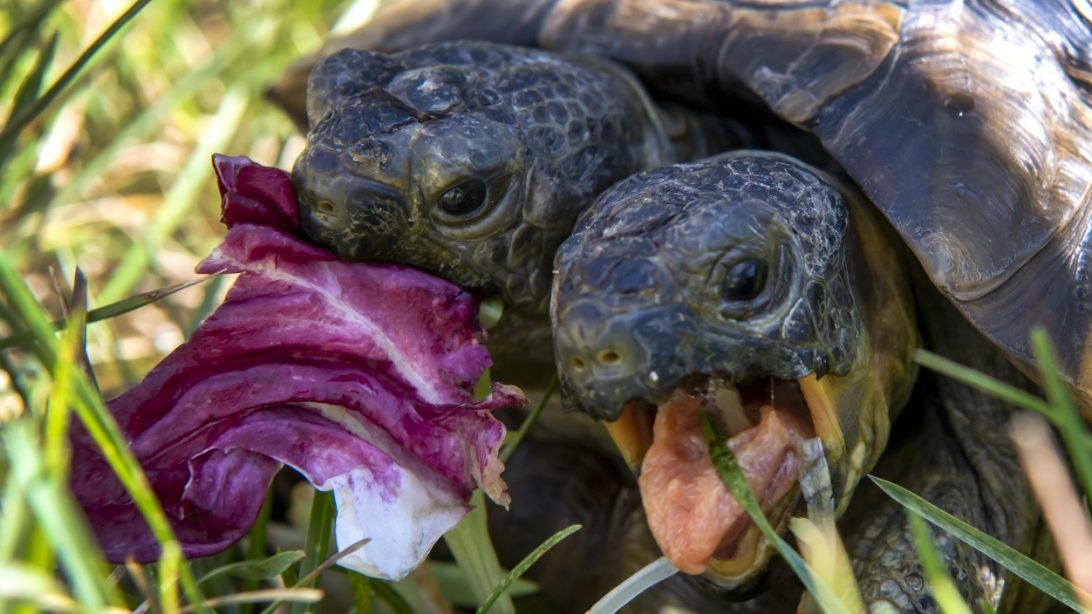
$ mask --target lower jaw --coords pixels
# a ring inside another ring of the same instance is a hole
[[[754,523],[750,521],[739,536],[734,539],[731,545],[731,553],[715,553],[707,562],[706,578],[723,589],[733,589],[750,583],[760,575],[775,551],[774,546]],[[798,489],[795,490],[764,512],[774,531],[779,533],[784,529],[791,512],[798,500]]]
[[[733,535],[729,532],[704,563],[707,579],[726,589],[736,588],[753,580],[760,574],[773,552],[772,545],[749,519],[744,519],[745,525]],[[631,467],[638,467],[654,441],[650,425],[658,410],[647,403],[630,403],[619,420],[608,424],[608,430]],[[781,490],[776,497],[763,499],[763,511],[775,530],[781,532],[790,514],[799,501],[799,490],[794,472],[789,478],[791,486],[781,479]],[[832,405],[823,398],[813,376],[802,381],[796,395],[804,413],[831,412]],[[813,416],[807,430],[818,428],[826,430],[833,424],[836,428],[837,422],[832,415]],[[671,549],[664,546],[660,535],[655,535],[666,553]],[[792,385],[789,381],[777,385]],[[692,562],[688,569],[695,571]],[[799,413],[801,407],[792,411]]]

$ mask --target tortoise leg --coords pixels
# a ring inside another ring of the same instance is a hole
[[[1008,422],[1015,409],[993,397],[934,373],[923,371],[913,397],[894,427],[891,445],[873,473],[903,486],[1025,553],[1042,548],[1039,513],[1008,438]],[[905,510],[871,484],[862,483],[842,526],[854,529],[844,536],[865,598],[870,602],[888,601],[900,611],[936,611],[936,605],[925,583],[905,518]],[[919,317],[928,346],[957,361],[1001,379],[1030,389],[1034,387],[931,288],[919,283],[919,296],[925,296]],[[999,566],[939,529],[933,529],[934,541],[963,597],[971,602],[984,597],[994,608],[998,607],[1009,580]],[[1035,611],[1048,604],[1022,602],[1020,611]]]

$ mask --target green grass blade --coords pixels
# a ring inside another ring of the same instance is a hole
[[[512,583],[523,574],[548,551],[565,538],[583,527],[578,524],[573,524],[559,531],[547,539],[517,564],[498,584],[489,596],[477,610],[478,614],[483,614],[489,611],[493,605],[507,590]]]
[[[157,302],[171,295],[180,291],[219,277],[218,275],[202,277],[194,280],[134,295],[88,312],[88,323],[110,319]]]
[[[355,573],[349,573],[348,577],[354,608],[354,614],[372,614],[375,610],[375,592],[372,587],[371,578]]]
[[[395,589],[391,583],[374,580],[370,580],[370,587],[375,592],[376,596],[388,606],[393,614],[412,614],[413,611],[404,597]],[[362,578],[365,576],[353,575]]]
[[[707,415],[702,414],[701,419],[702,430],[709,448],[709,452],[719,477],[737,501],[745,510],[763,534],[773,545],[808,590],[825,613],[850,612],[837,598],[830,587],[818,581],[817,577],[804,561],[777,533],[769,523],[748,484],[737,461],[723,439],[716,432],[712,423]]]
[[[500,320],[504,311],[504,305],[502,299],[495,297],[490,297],[481,301],[479,308],[479,321],[486,330],[493,328]]]
[[[53,61],[59,40],[58,34],[54,33],[35,59],[35,63],[20,85],[14,97],[12,104],[12,114],[17,115],[32,104],[37,99],[45,80],[45,76]],[[0,168],[2,168],[11,150],[0,150]]]
[[[99,177],[115,159],[124,146],[157,128],[165,115],[216,77],[231,63],[248,50],[253,51],[253,42],[247,37],[238,35],[216,50],[212,58],[205,64],[185,74],[164,94],[125,125],[108,144],[83,165],[78,173],[55,197],[55,202],[63,204],[77,200],[81,191],[92,181]]]
[[[1037,327],[1031,332],[1031,347],[1039,366],[1042,383],[1053,408],[1054,423],[1069,454],[1069,458],[1076,472],[1086,496],[1092,497],[1092,449],[1086,445],[1088,433],[1084,421],[1073,403],[1065,384],[1060,377],[1060,367],[1046,331]]]
[[[79,75],[83,68],[89,64],[100,49],[113,39],[126,24],[131,21],[151,0],[137,0],[130,8],[115,20],[96,40],[92,42],[45,93],[32,104],[21,110],[13,116],[0,134],[0,153],[14,142],[20,132],[43,112]]]
[[[963,600],[953,582],[946,572],[940,556],[935,548],[932,535],[922,518],[914,512],[908,510],[907,517],[917,552],[930,589],[941,611],[945,614],[972,614],[971,610]]]
[[[144,517],[162,549],[161,563],[165,571],[177,569],[184,589],[192,602],[199,608],[202,598],[190,568],[182,563],[181,547],[175,538],[167,518],[138,462],[126,445],[124,437],[98,392],[82,374],[77,372],[73,374],[75,389],[73,397],[74,410],[108,463]],[[33,348],[39,360],[47,370],[53,370],[59,357],[58,343],[43,310],[24,283],[11,267],[5,254],[0,253],[0,289],[26,328],[35,335]],[[165,587],[175,586],[169,574],[161,579]]]
[[[445,534],[444,538],[459,566],[466,572],[473,591],[479,603],[484,603],[492,593],[494,588],[504,579],[505,573],[500,565],[487,530],[487,521],[484,496],[479,489],[472,494],[470,504],[472,508],[457,526]],[[515,608],[509,595],[502,595],[495,603],[495,611],[505,614],[514,614]]]
[[[21,16],[0,43],[0,93],[7,87],[7,79],[15,75],[13,70],[20,53],[26,50],[26,43],[32,36],[40,31],[45,20],[53,10],[62,0],[42,0]]]
[[[267,555],[268,526],[272,514],[273,496],[273,489],[272,485],[266,491],[264,500],[255,523],[248,532],[246,539],[246,560],[251,561],[259,560]],[[240,589],[245,592],[257,589],[258,582],[254,580],[245,580],[240,584]],[[253,608],[249,605],[244,605],[240,610],[240,614],[250,614]],[[186,331],[189,337],[190,331]]]
[[[216,275],[212,277],[211,283],[204,288],[202,298],[200,303],[192,313],[184,332],[187,339],[200,325],[219,305],[222,297],[221,292],[223,286],[226,282],[227,277],[220,275]]]
[[[0,516],[0,562],[9,561],[14,557],[17,549],[29,530],[30,515],[25,498],[25,494],[20,484],[15,480],[6,475],[6,471],[3,489],[3,495],[0,499],[3,512]]]
[[[293,583],[292,589],[310,590],[307,588],[316,582],[319,576],[340,560],[352,554],[372,540],[365,538],[343,548],[333,556],[322,561],[304,574],[301,569],[302,577]],[[278,600],[272,602],[263,612],[263,614],[272,614],[279,609],[282,601]],[[314,534],[318,536],[322,531],[321,525],[323,520],[316,521],[312,520],[312,524],[316,526]],[[290,568],[286,568],[282,574],[287,576],[290,572]],[[324,555],[325,551],[316,551],[315,556]],[[329,538],[329,529],[325,532]],[[299,601],[294,607],[300,607]],[[303,563],[307,563],[306,557]],[[319,510],[324,514],[324,510]]]
[[[18,222],[22,220],[41,220],[45,208],[48,204],[47,199],[37,197],[43,191],[48,190],[48,177],[40,175],[34,176],[34,169],[38,161],[39,147],[44,135],[35,135],[4,157],[0,182],[0,211],[5,213],[0,219],[0,232],[7,233],[11,227],[21,228]],[[4,211],[16,200],[12,197],[19,185],[25,185],[27,197],[17,210]],[[40,239],[37,235],[41,227],[24,232],[23,236],[33,245]],[[5,241],[5,245],[11,245],[10,241]]]
[[[86,323],[101,321],[116,317],[151,304],[182,290],[207,281],[211,278],[219,278],[219,276],[210,276],[135,295],[96,309],[91,310],[86,313]],[[0,351],[23,344],[29,343],[34,337],[30,331],[23,330],[0,340]],[[63,319],[52,322],[52,327],[56,330],[61,330],[67,326],[67,321]]]
[[[68,434],[70,403],[73,391],[73,371],[79,368],[77,353],[83,354],[83,344],[78,341],[82,337],[83,319],[80,313],[76,313],[64,336],[64,341],[61,345],[61,356],[54,366],[50,399],[45,415],[45,462],[55,480],[62,482],[67,474],[68,462]]]
[[[31,396],[30,385],[26,380],[19,366],[7,353],[0,349],[0,367],[8,376],[11,389],[19,398],[23,407],[29,407],[31,404]]]
[[[220,577],[229,576],[257,582],[268,580],[281,575],[290,566],[302,560],[305,556],[304,551],[292,550],[279,553],[264,559],[242,561],[221,566],[204,575],[197,581],[200,585]]]
[[[482,602],[472,594],[465,572],[454,562],[431,560],[428,563],[428,570],[442,597],[456,607],[475,608]],[[540,590],[538,584],[524,578],[517,578],[509,587],[506,592],[512,599],[532,594]],[[410,578],[409,583],[415,582]]]
[[[1081,606],[1074,596],[1074,587],[1062,577],[1027,556],[939,508],[906,489],[891,482],[869,475],[871,480],[889,496],[908,509],[949,533],[1056,600],[1076,611],[1081,611]]]
[[[51,474],[42,455],[30,419],[7,425],[3,432],[2,439],[10,468],[9,478],[18,483],[33,513],[71,582],[75,596],[82,605],[91,610],[99,610],[109,604],[121,604],[120,596],[105,583],[100,572],[105,566],[97,545],[90,535],[90,530],[77,511],[79,507],[66,492],[66,484]]]
[[[914,357],[915,361],[923,366],[946,376],[974,387],[1008,403],[1042,414],[1053,421],[1055,410],[1045,401],[1023,390],[953,361],[928,351],[918,349]]]
[[[295,586],[301,588],[308,588],[311,584],[310,575],[326,558],[330,542],[335,513],[333,494],[329,492],[316,491],[314,495],[305,544],[306,557],[300,565],[299,575],[300,579]],[[291,608],[292,614],[301,614],[307,610],[304,604],[298,603]]]

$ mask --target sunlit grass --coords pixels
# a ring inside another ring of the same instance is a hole
[[[210,608],[247,612],[289,601],[294,612],[309,610],[321,599],[367,611],[381,603],[392,611],[412,611],[420,596],[400,594],[414,587],[366,579],[332,567],[337,558],[364,544],[344,545],[340,555],[330,556],[332,508],[330,495],[315,496],[308,526],[271,520],[268,504],[246,541],[224,554],[193,561],[184,560],[162,512],[102,401],[135,382],[152,364],[177,345],[218,302],[225,285],[219,280],[193,287],[194,267],[220,239],[219,199],[208,158],[216,151],[247,155],[262,163],[289,168],[302,143],[292,124],[262,98],[264,89],[285,66],[317,48],[344,3],[332,0],[310,3],[275,0],[263,3],[160,1],[153,3],[54,2],[7,2],[0,14],[0,240],[0,368],[0,498],[0,611],[96,611],[140,609],[155,612],[205,611]],[[164,548],[159,565],[107,566],[67,486],[68,424],[82,421],[138,503]],[[503,588],[519,575],[499,570],[479,598],[508,600]],[[485,524],[476,523],[466,539],[482,541]],[[87,283],[67,284],[79,271],[85,272]],[[482,583],[469,571],[460,583]],[[358,14],[370,3],[358,2],[350,12]]]

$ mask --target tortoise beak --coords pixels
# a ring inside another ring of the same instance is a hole
[[[698,350],[682,340],[700,339],[691,315],[684,307],[669,305],[645,309],[607,313],[603,307],[587,302],[572,305],[564,314],[563,325],[558,325],[554,332],[554,343],[558,366],[566,394],[584,411],[596,419],[617,420],[627,402],[641,398],[663,398],[681,378],[685,377],[693,358],[688,355]]]
[[[655,416],[656,406],[644,400],[635,400],[626,403],[617,419],[602,422],[609,435],[630,468],[637,470],[653,441],[653,423]],[[844,435],[838,420],[836,392],[832,390],[830,377],[820,380],[812,374],[795,381],[803,396],[815,430],[827,451],[834,457],[840,457],[845,448]]]
[[[334,251],[341,258],[351,260],[380,259],[397,259],[399,245],[391,238],[407,236],[407,214],[405,202],[399,190],[389,185],[347,173],[334,163],[319,149],[299,158],[292,175],[298,193],[301,225],[305,234],[315,242]]]

